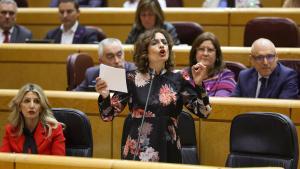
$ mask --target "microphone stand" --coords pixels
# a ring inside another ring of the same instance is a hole
[[[141,123],[139,132],[138,133],[138,143],[136,148],[134,152],[134,155],[133,160],[136,160],[136,157],[138,153],[138,151],[140,147],[140,143],[141,131],[143,127],[144,123],[145,115],[147,110],[149,97],[151,92],[152,84],[155,74],[155,73],[154,69],[152,72],[150,69],[150,79],[151,77],[150,86],[148,92],[144,109],[144,113],[143,114]]]

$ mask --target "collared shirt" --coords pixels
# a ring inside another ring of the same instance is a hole
[[[4,30],[0,28],[0,43],[4,43],[3,42],[5,38],[4,33],[3,35]],[[12,27],[9,31],[9,39],[10,41],[11,37],[14,27]]]
[[[60,28],[62,31],[61,44],[71,44],[73,43],[73,39],[77,28],[79,24],[77,20],[75,23],[69,30],[65,31],[63,25],[60,26]]]
[[[258,73],[257,85],[255,98],[257,98],[259,94],[261,85],[262,85],[261,82],[261,80],[259,80],[263,77]],[[264,78],[268,79],[266,80],[268,80],[269,76],[268,76]]]

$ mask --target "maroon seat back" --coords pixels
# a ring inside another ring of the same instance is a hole
[[[192,45],[193,41],[197,38],[197,36],[203,33],[204,31],[203,27],[197,23],[195,22],[172,22],[172,23],[176,29],[177,34],[181,44],[185,44]]]
[[[274,43],[276,47],[298,47],[300,42],[299,37],[299,32],[297,24],[292,20],[288,18],[272,17],[258,17],[248,21],[248,22],[245,27],[244,38],[244,46],[251,46],[254,41],[259,38],[266,38],[270,40]]]
[[[166,6],[169,7],[183,7],[184,5],[183,4],[183,0],[166,0]]]
[[[87,29],[90,29],[97,32],[97,42],[95,42],[93,43],[97,44],[101,41],[107,37],[106,35],[101,28],[94,26],[86,26]]]
[[[91,56],[89,54],[85,53],[75,53],[70,55],[69,55],[67,59],[67,90],[71,90],[73,89],[83,81],[85,77],[85,72],[87,68],[94,66],[93,60]]]
[[[230,70],[235,74],[235,81],[237,81],[239,76],[240,71],[246,69],[247,67],[243,64],[239,62],[229,61],[225,61],[225,67]]]

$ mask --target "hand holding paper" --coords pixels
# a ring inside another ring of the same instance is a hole
[[[116,68],[112,67],[102,64],[100,64],[100,68],[99,77],[105,81],[107,81],[106,82],[108,86],[109,90],[118,91],[122,92],[127,93],[127,89],[126,76],[125,69],[121,68]]]

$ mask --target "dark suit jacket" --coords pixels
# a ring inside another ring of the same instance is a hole
[[[36,143],[38,154],[57,155],[65,155],[65,138],[63,134],[63,129],[61,125],[60,123],[56,129],[52,129],[52,134],[48,137],[46,137],[48,133],[46,132],[45,131],[41,122],[39,122],[36,129],[34,133],[34,138]],[[2,145],[0,148],[0,152],[9,152],[22,153],[23,151],[23,146],[25,141],[25,137],[23,133],[19,136],[11,135],[15,133],[15,129],[12,125],[8,124],[5,128],[5,134],[3,138]]]
[[[293,99],[297,98],[298,90],[298,82],[297,73],[293,70],[289,68],[284,66],[280,63],[278,63],[276,68],[274,70],[269,77],[267,85],[267,91],[263,92],[266,94],[261,98],[272,98],[289,99]],[[239,74],[239,79],[235,89],[233,93],[232,94],[233,97],[247,97],[254,98],[256,94],[257,85],[258,77],[258,72],[254,69],[256,68],[251,68],[241,71]]]
[[[99,66],[95,66],[87,69],[85,73],[85,79],[73,90],[76,91],[95,91],[95,83],[96,85],[95,78],[99,76],[99,72],[100,68]],[[125,66],[124,67],[126,71],[128,71],[135,70],[136,68],[134,64],[129,62],[125,62]]]
[[[32,38],[32,34],[30,30],[29,30],[23,26],[19,25],[15,25],[12,33],[10,39],[10,43],[24,43],[26,39],[30,39]]]
[[[102,7],[106,5],[105,1],[103,0],[79,0],[77,1],[80,6],[83,7]],[[57,7],[59,3],[59,0],[52,0],[50,4],[48,5],[51,7]]]
[[[98,42],[98,36],[97,31],[96,31],[92,29],[88,29],[81,25],[78,25],[77,30],[76,28],[75,34],[73,40],[73,44],[92,44],[96,42]],[[58,27],[54,29],[49,31],[46,36],[45,39],[50,39],[54,40],[54,43],[59,43],[61,42],[62,32],[59,25],[59,27]]]

